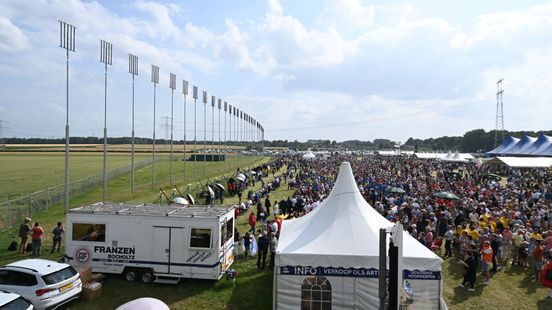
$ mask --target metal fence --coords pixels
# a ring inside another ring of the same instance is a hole
[[[64,193],[64,184],[42,190],[20,197],[0,203],[0,231],[4,231],[13,227],[23,222],[26,217],[32,217],[34,213],[48,210],[51,206],[63,203]],[[103,181],[103,174],[83,178],[69,183],[69,191],[71,195],[76,195],[81,194],[91,189],[101,185]],[[194,184],[190,184],[185,188],[181,189],[186,193],[190,193],[197,197],[206,186],[199,181]],[[121,167],[107,171],[107,179],[109,180],[131,171],[131,165]],[[225,181],[232,176],[227,170],[217,176],[211,176],[207,181]],[[149,159],[135,164],[135,170],[151,164],[153,160]],[[241,167],[243,172],[252,169],[253,164],[246,167]],[[163,159],[157,158],[156,162]],[[173,193],[165,193],[170,196]],[[163,198],[160,194],[160,199]]]
[[[42,190],[20,197],[0,203],[0,231],[3,231],[23,222],[25,217],[32,217],[34,213],[48,210],[50,206],[62,203],[63,201],[65,186],[62,184]],[[103,174],[91,176],[76,180],[69,183],[69,191],[71,195],[77,195],[102,184],[103,180]],[[131,165],[124,166],[107,171],[107,179],[109,180],[131,171]],[[153,160],[149,159],[135,163],[135,170],[151,164]],[[157,162],[162,159],[156,159]]]

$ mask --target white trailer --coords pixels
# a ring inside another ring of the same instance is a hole
[[[182,278],[220,279],[233,262],[234,230],[235,221],[233,207],[182,206],[140,205],[99,203],[72,209],[67,213],[65,261],[74,266],[91,266],[93,272],[121,274],[129,281],[140,279],[144,282],[176,283]]]

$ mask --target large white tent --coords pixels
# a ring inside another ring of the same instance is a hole
[[[552,168],[552,158],[548,157],[502,157],[498,156],[486,162],[486,164],[501,164],[516,168]]]
[[[302,155],[303,159],[313,159],[317,156],[311,151],[309,149],[303,156]]]
[[[391,227],[393,225],[370,206],[361,195],[353,176],[350,164],[345,162],[341,166],[336,182],[329,196],[315,209],[303,217],[284,221],[277,250],[274,282],[273,309],[308,309],[315,304],[317,309],[377,309],[379,304],[378,290],[379,240],[379,229]],[[441,259],[407,233],[403,233],[403,280],[409,282],[414,292],[414,309],[447,309],[442,299]]]

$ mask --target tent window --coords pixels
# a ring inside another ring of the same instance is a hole
[[[322,310],[331,309],[331,285],[328,279],[323,277],[314,276],[316,277],[308,277],[304,279],[301,288],[301,310]]]

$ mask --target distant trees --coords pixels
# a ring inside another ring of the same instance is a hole
[[[421,151],[437,151],[484,152],[494,149],[494,144],[495,130],[487,132],[483,129],[476,129],[467,132],[462,136],[445,136],[437,138],[419,139],[411,137],[401,146],[401,149]],[[310,148],[314,150],[331,148],[376,150],[381,149],[394,149],[396,143],[388,139],[383,139],[379,138],[372,141],[348,140],[342,142],[338,142],[334,140],[318,139],[312,139],[305,142],[283,140],[263,141],[264,146],[273,147],[287,147],[302,151]],[[33,138],[4,138],[5,144],[65,144],[65,139],[61,138],[55,139]],[[70,137],[70,144],[102,144],[104,139],[96,137]],[[131,137],[114,137],[108,139],[109,144],[131,144]],[[515,132],[504,132],[503,136],[511,135],[518,138],[522,137],[525,134],[536,137],[539,133],[531,131],[519,131]],[[147,138],[136,138],[136,144],[151,144],[153,139]],[[166,143],[165,139],[156,139],[156,143],[161,144]],[[552,137],[552,131],[544,131],[543,133]],[[183,144],[182,140],[173,142],[176,144]]]

